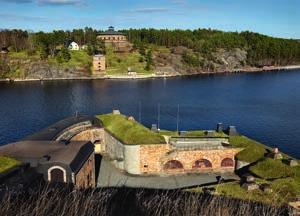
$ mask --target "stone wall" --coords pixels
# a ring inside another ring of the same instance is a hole
[[[230,148],[221,149],[213,150],[180,150],[172,149],[172,146],[167,144],[161,145],[142,145],[140,149],[140,168],[142,174],[153,174],[176,173],[181,173],[208,172],[233,172],[235,168],[235,161],[234,156],[242,149]],[[182,164],[183,168],[181,169],[164,169],[164,165],[169,161],[174,161],[178,161]],[[213,165],[208,168],[193,168],[196,161],[203,159],[207,160]],[[228,158],[233,160],[233,165],[229,167],[221,167],[221,163],[224,158]]]
[[[163,156],[172,148],[169,144],[154,144],[152,145],[141,145],[140,148],[140,169],[142,174],[161,173],[162,171],[162,161],[161,161]]]
[[[175,151],[170,154],[163,157],[161,166],[169,161],[174,160],[179,161],[183,165],[183,169],[175,169],[163,170],[166,172],[233,172],[235,168],[235,155],[241,150],[234,148],[224,148],[226,149],[208,150],[195,150],[179,151]],[[196,160],[204,160],[202,159],[209,161],[212,166],[205,168],[204,167],[198,168],[194,168]],[[221,167],[222,160],[227,158],[231,159],[233,162],[232,166],[226,167]]]
[[[102,128],[91,128],[91,129],[81,132],[74,136],[71,140],[72,141],[91,141],[95,146],[95,152],[96,154],[100,154],[103,150],[104,152],[103,146],[104,148],[104,129]]]
[[[91,154],[89,158],[85,163],[80,170],[75,176],[75,183],[76,187],[81,188],[95,187],[96,183],[95,174],[95,163],[94,154]]]

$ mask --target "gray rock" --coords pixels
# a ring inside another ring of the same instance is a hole
[[[297,160],[292,159],[288,161],[288,165],[292,167],[298,166],[299,164]]]
[[[254,183],[245,183],[242,185],[242,189],[243,188],[248,191],[256,190],[259,189],[259,185],[258,185]]]
[[[229,126],[228,129],[228,135],[231,136],[237,136],[238,134],[238,133],[235,126]]]

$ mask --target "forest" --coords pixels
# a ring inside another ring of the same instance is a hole
[[[209,29],[183,30],[151,29],[129,29],[120,31],[127,35],[129,41],[134,44],[135,49],[152,44],[169,48],[182,46],[192,51],[193,55],[184,54],[183,58],[188,64],[193,65],[198,64],[195,58],[198,54],[207,58],[212,58],[211,54],[219,49],[232,50],[238,48],[247,51],[247,64],[252,66],[281,65],[295,64],[300,62],[300,45],[299,40],[276,38],[260,34],[247,31],[243,32],[226,32]],[[69,41],[74,41],[80,45],[87,45],[87,52],[91,55],[98,52],[105,52],[103,44],[96,39],[97,35],[103,31],[100,31],[87,27],[83,29],[75,29],[71,31],[67,31],[59,30],[51,32],[32,32],[21,30],[0,30],[0,47],[7,47],[16,52],[25,51],[30,55],[39,52],[41,59],[45,59],[49,56],[55,56],[59,54],[59,50],[67,46]]]

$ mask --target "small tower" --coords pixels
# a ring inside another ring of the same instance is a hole
[[[105,72],[106,68],[106,63],[105,56],[100,54],[96,55],[94,55],[93,60],[93,73]]]

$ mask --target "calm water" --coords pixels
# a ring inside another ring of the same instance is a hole
[[[160,127],[167,129],[176,129],[176,121],[177,105],[180,104],[180,129],[184,130],[200,128],[213,129],[218,122],[222,122],[226,125],[235,125],[240,132],[271,146],[277,146],[282,150],[300,159],[300,70],[287,72],[276,72],[260,74],[245,74],[165,79],[158,79],[138,81],[126,81],[108,80],[86,81],[34,82],[30,83],[0,84],[0,145],[17,140],[65,117],[73,114],[77,111],[81,113],[92,114],[109,112],[114,108],[120,109],[124,114],[133,115],[138,121],[139,117],[139,104],[141,104],[141,117],[142,123],[148,126],[157,122],[157,108],[159,103],[161,112]]]

